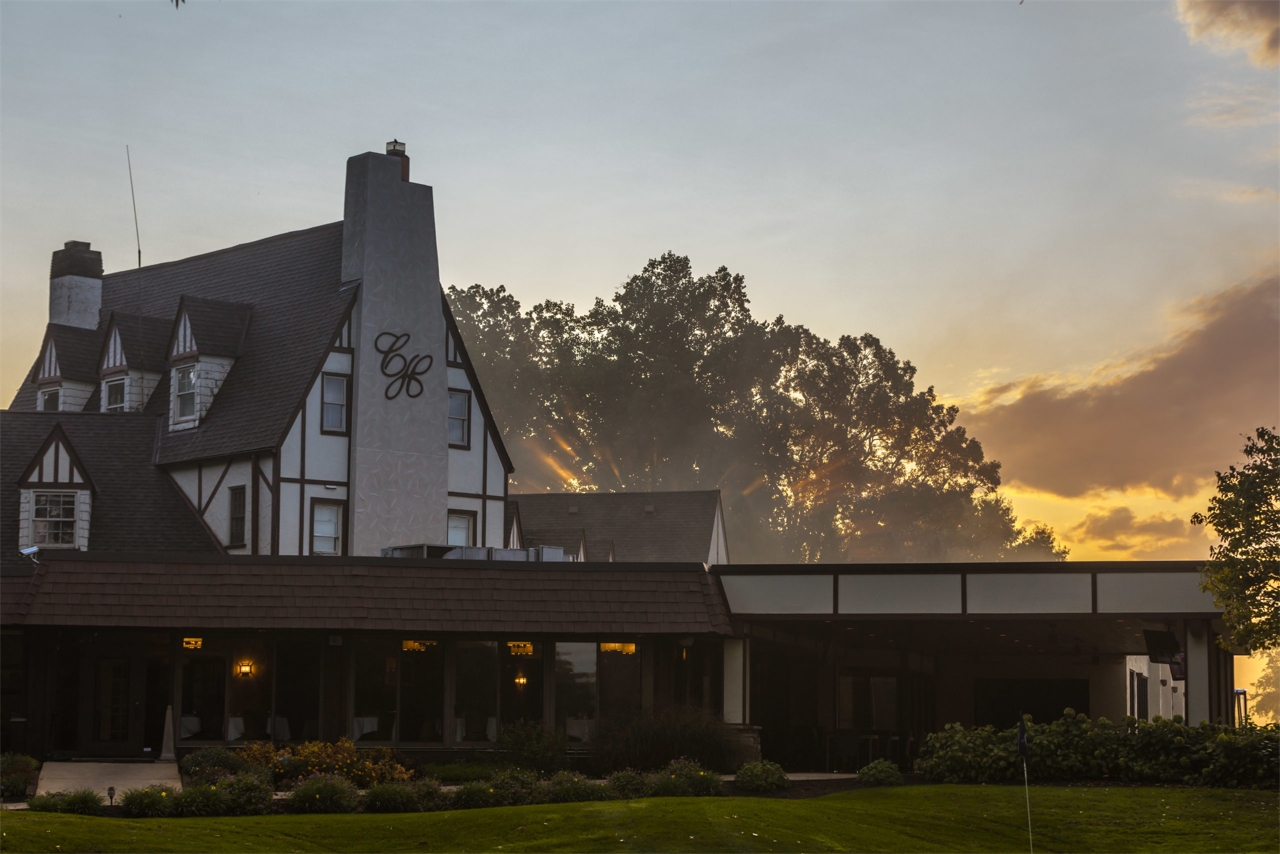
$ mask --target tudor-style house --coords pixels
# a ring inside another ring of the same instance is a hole
[[[347,160],[343,220],[181,260],[108,274],[90,243],[71,241],[52,255],[47,328],[28,375],[0,420],[0,746],[47,757],[167,758],[203,746],[322,738],[446,754],[493,749],[505,725],[538,720],[583,752],[614,722],[682,706],[720,717],[746,746],[795,770],[852,770],[879,756],[909,766],[927,734],[950,722],[1008,725],[1026,711],[1043,720],[1071,708],[1113,718],[1184,712],[1193,720],[1233,720],[1231,658],[1215,641],[1226,629],[1192,562],[898,565],[734,566],[719,492],[510,495],[511,461],[439,282],[432,188],[411,181],[403,143]]]
[[[365,155],[349,162],[344,221],[165,264],[103,276],[101,254],[74,240],[53,255],[50,288],[50,320],[36,363],[10,406],[9,419],[21,412],[101,413],[127,422],[145,418],[157,430],[154,449],[128,462],[137,467],[157,466],[175,485],[219,552],[253,555],[379,555],[384,549],[425,544],[502,547],[511,463],[439,285],[431,188],[408,181],[408,159],[399,148],[391,156]],[[64,492],[33,490],[20,506],[20,546],[90,548],[93,511],[87,482],[76,482]],[[74,503],[78,532],[45,521],[46,514],[67,515]],[[121,421],[91,419],[86,429],[109,434],[121,428]],[[406,239],[395,230],[406,221],[415,232]],[[75,455],[74,443],[62,436],[62,453]],[[7,459],[20,452],[6,444]]]

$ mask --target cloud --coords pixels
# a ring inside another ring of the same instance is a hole
[[[1167,514],[1157,514],[1139,519],[1128,506],[1119,506],[1106,509],[1098,509],[1089,513],[1078,523],[1066,530],[1066,539],[1075,542],[1087,541],[1096,548],[1123,558],[1184,557],[1189,548],[1198,547],[1202,551],[1206,550],[1208,539],[1203,528],[1191,526],[1187,520]]]
[[[1190,325],[1161,348],[1102,366],[1084,380],[1038,375],[986,389],[960,419],[992,458],[1002,460],[1005,481],[1064,497],[1077,497],[1103,490],[1151,489],[1170,497],[1188,497],[1239,456],[1244,434],[1261,425],[1274,427],[1280,419],[1280,279],[1269,277],[1196,300],[1185,309]]]
[[[1274,87],[1256,86],[1219,86],[1205,91],[1190,100],[1189,105],[1195,112],[1190,121],[1195,125],[1226,128],[1263,126],[1280,121],[1280,96]]]
[[[1229,184],[1205,181],[1185,181],[1177,192],[1177,196],[1193,198],[1210,198],[1229,203],[1245,204],[1259,202],[1267,202],[1274,203],[1280,200],[1280,192],[1272,188]]]
[[[1269,67],[1280,65],[1280,4],[1273,0],[1177,0],[1177,15],[1192,41],[1207,43],[1216,50],[1224,51],[1245,50],[1255,65]]]

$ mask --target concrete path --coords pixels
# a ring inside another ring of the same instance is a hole
[[[106,798],[108,787],[114,787],[117,799],[127,789],[144,787],[150,785],[168,785],[178,788],[182,787],[176,762],[46,762],[41,769],[37,789],[37,794],[86,788],[91,788]]]

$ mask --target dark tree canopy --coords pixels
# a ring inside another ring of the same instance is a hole
[[[1217,472],[1217,494],[1210,501],[1207,513],[1193,515],[1192,524],[1211,524],[1221,543],[1210,548],[1210,558],[1203,571],[1203,589],[1212,593],[1231,632],[1231,642],[1255,650],[1280,649],[1280,436],[1260,426],[1246,441],[1243,451],[1248,461],[1240,470],[1231,465],[1226,472]]]
[[[779,317],[767,323],[752,317],[743,277],[723,268],[695,278],[688,258],[666,253],[621,285],[609,303],[599,299],[582,315],[572,305],[548,300],[527,311],[502,287],[449,288],[453,310],[518,468],[512,484],[522,490],[666,490],[720,488],[724,497],[735,561],[801,561],[1060,560],[1066,555],[1048,528],[1020,529],[1007,501],[996,494],[1000,469],[955,422],[958,410],[938,403],[933,389],[916,390],[915,368],[869,334],[831,342]]]

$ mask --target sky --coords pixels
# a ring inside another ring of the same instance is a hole
[[[913,364],[1003,468],[1003,490],[1024,522],[1050,523],[1076,559],[1205,558],[1213,537],[1186,521],[1211,495],[1215,472],[1239,461],[1244,433],[1280,422],[1280,4],[1190,0],[1140,2],[552,3],[397,3],[91,2],[0,3],[0,398],[8,402],[34,358],[46,318],[49,254],[68,240],[90,240],[111,272],[137,264],[126,146],[131,158],[144,263],[159,263],[341,218],[345,158],[404,139],[417,181],[434,185],[443,283],[505,285],[527,306],[548,298],[589,305],[666,250],[690,256],[698,274],[723,265],[744,276],[758,317],[781,315],[828,337],[871,332]]]

